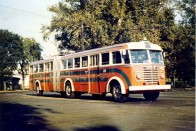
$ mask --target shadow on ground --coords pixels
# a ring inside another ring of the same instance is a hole
[[[47,126],[47,121],[45,120],[43,115],[38,111],[38,108],[32,107],[27,105],[17,104],[19,103],[14,103],[2,102],[4,103],[0,103],[0,131],[37,131],[41,130],[48,131],[57,131],[59,130],[55,128],[48,125]]]
[[[111,95],[107,95],[107,96],[102,98],[100,97],[93,97],[92,95],[88,94],[82,94],[80,97],[76,98],[73,99],[87,100],[91,100],[104,101],[108,101],[115,102],[115,101]],[[28,95],[40,97],[45,97],[58,98],[62,98],[67,99],[69,98],[64,98],[63,95],[62,97],[60,93],[52,92],[47,92],[42,95],[44,96],[40,96],[35,94],[31,92],[26,94]],[[125,102],[145,102],[145,100],[147,103],[147,100],[146,100],[145,99],[141,97],[137,98],[139,97],[134,98],[134,95],[133,97],[129,97],[127,101]]]
[[[105,125],[97,127],[81,128],[77,128],[73,130],[75,131],[120,131],[117,127]]]

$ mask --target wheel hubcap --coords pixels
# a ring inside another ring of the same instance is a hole
[[[66,91],[67,95],[70,95],[71,93],[71,89],[69,85],[68,84]]]
[[[120,98],[121,96],[121,91],[119,85],[115,87],[114,90],[114,94],[115,98]]]
[[[37,95],[39,92],[39,88],[40,87],[36,86],[36,91]]]

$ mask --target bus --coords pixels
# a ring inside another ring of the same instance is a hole
[[[47,60],[42,60],[31,63],[29,67],[30,69],[30,90],[37,91],[35,92],[42,96],[44,91],[57,92],[64,96],[68,98],[75,98],[80,97],[81,94],[87,93],[91,94],[95,97],[105,97],[107,93],[111,93],[115,101],[120,102],[125,102],[130,94],[142,93],[145,99],[150,101],[154,101],[158,98],[161,91],[165,91],[171,89],[171,85],[166,85],[166,78],[164,61],[163,56],[163,51],[161,47],[148,41],[141,41],[139,42],[131,42],[113,45],[105,47],[94,49],[84,51],[55,57]]]

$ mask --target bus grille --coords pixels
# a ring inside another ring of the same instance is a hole
[[[136,70],[136,74],[140,75],[140,79],[138,81],[148,82],[146,83],[149,85],[157,85],[159,81],[159,78],[163,72],[158,68],[160,67],[152,66],[147,66],[149,67],[144,67],[140,68],[137,72]]]

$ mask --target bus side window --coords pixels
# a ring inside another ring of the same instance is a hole
[[[103,53],[102,56],[102,65],[108,65],[109,63],[109,53]]]
[[[75,68],[79,68],[80,66],[80,58],[75,58]]]
[[[112,52],[113,62],[113,64],[118,64],[122,63],[121,58],[120,52],[118,51],[114,52]]]
[[[130,60],[128,50],[126,50],[125,54],[122,56],[124,60],[125,65],[126,64],[130,64]]]
[[[92,55],[91,57],[90,55],[91,64],[90,62],[91,66],[97,66],[98,64],[99,59],[99,55]]]
[[[50,62],[50,69],[48,70],[53,71],[53,62]]]
[[[38,71],[38,65],[34,65],[34,66],[33,70],[34,68],[33,73],[37,73]]]
[[[94,58],[94,65],[97,66],[98,66],[99,60],[99,55],[95,55]]]
[[[72,59],[68,59],[68,68],[73,68],[73,59],[71,58]]]
[[[45,63],[45,71],[49,71],[49,63]]]
[[[33,73],[33,66],[30,66],[29,74],[30,72],[30,74]]]
[[[39,72],[43,72],[43,64],[39,64]]]
[[[64,69],[68,68],[67,67],[67,60],[62,60],[63,68]]]
[[[82,67],[87,67],[88,65],[88,56],[84,56],[86,57],[82,57]]]

